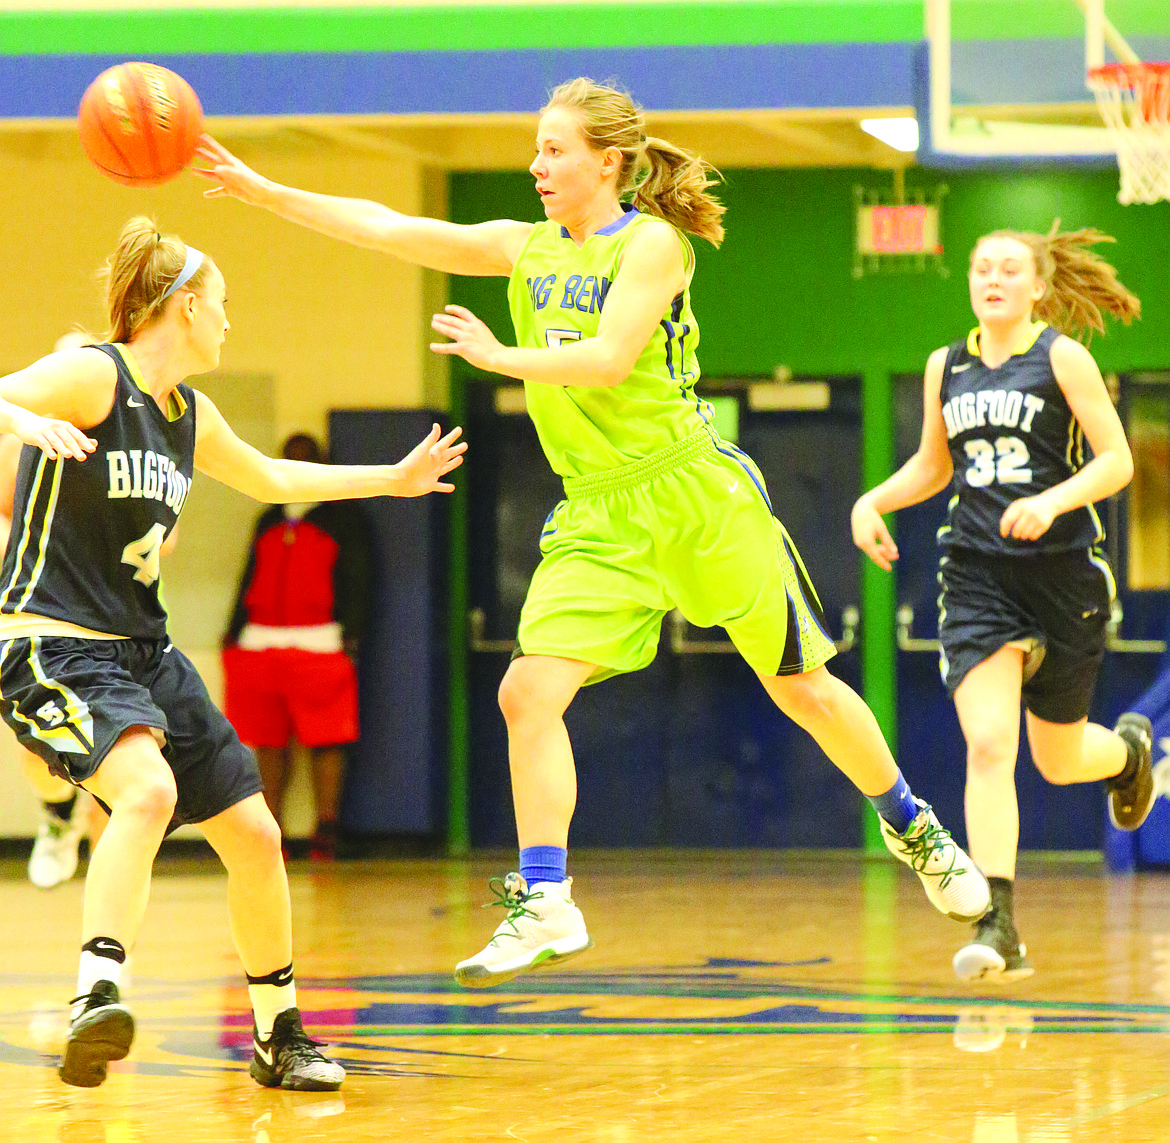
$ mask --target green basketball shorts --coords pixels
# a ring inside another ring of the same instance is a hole
[[[835,645],[824,629],[820,603],[793,542],[773,514],[761,473],[746,454],[703,430],[629,466],[565,480],[566,497],[548,517],[541,536],[542,560],[533,577],[520,619],[517,654],[555,656],[597,664],[589,683],[645,667],[655,658],[663,617],[676,606],[695,627],[722,626],[750,666],[763,675],[803,673],[825,664],[835,653]]]

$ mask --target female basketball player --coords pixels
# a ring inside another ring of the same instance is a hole
[[[166,616],[158,598],[159,553],[184,504],[194,468],[248,495],[277,503],[390,495],[409,496],[453,489],[440,478],[462,462],[458,428],[440,439],[439,426],[399,464],[380,466],[319,465],[268,458],[237,438],[211,401],[183,379],[216,368],[227,329],[224,277],[212,260],[139,217],[126,224],[108,268],[109,343],[55,353],[0,381],[0,429],[24,441],[15,496],[15,524],[0,577],[0,711],[21,741],[58,775],[90,791],[110,809],[110,821],[91,857],[85,890],[79,985],[60,1073],[65,1083],[92,1087],[104,1081],[108,1061],[128,1054],[134,1022],[117,995],[121,967],[144,919],[154,854],[171,824],[195,822],[227,867],[231,932],[248,977],[255,1022],[252,1075],[267,1087],[336,1090],[345,1073],[321,1054],[303,1032],[293,981],[290,903],[277,826],[266,806],[255,761],[212,702],[191,663],[166,638]]]
[[[50,889],[72,878],[77,869],[79,844],[84,833],[88,833],[91,851],[99,839],[107,819],[104,810],[85,792],[49,772],[40,758],[18,744],[16,748],[18,760],[27,782],[41,803],[41,817],[28,865],[28,879],[39,888]],[[18,438],[7,435],[0,439],[0,551],[5,547],[12,527],[12,508],[22,443]],[[78,331],[70,331],[56,341],[54,351],[89,344],[92,339]],[[177,534],[172,532],[168,544]]]
[[[1127,322],[1140,312],[1139,301],[1118,281],[1113,268],[1086,248],[1108,237],[1092,230],[1058,234],[1056,223],[1047,236],[1000,230],[977,241],[968,271],[971,303],[979,324],[966,338],[931,354],[925,370],[923,427],[918,451],[898,472],[859,499],[852,513],[853,540],[886,571],[899,554],[881,515],[925,500],[951,482],[954,493],[940,537],[940,667],[967,742],[966,819],[971,853],[992,884],[992,908],[977,924],[973,941],[954,955],[954,970],[961,979],[1020,979],[1033,973],[1014,924],[1011,901],[1020,821],[1014,779],[1022,701],[1033,759],[1046,780],[1059,784],[1108,779],[1110,815],[1121,829],[1137,829],[1154,803],[1150,723],[1138,714],[1123,715],[1114,732],[1087,721],[1114,590],[1112,575],[1099,547],[1104,534],[1093,504],[1128,484],[1133,468],[1128,443],[1097,366],[1086,348],[1063,334],[1103,330],[1102,308]],[[1085,437],[1094,457],[1086,464]]]
[[[512,786],[521,852],[519,874],[509,875],[499,896],[508,913],[485,949],[456,967],[456,980],[470,987],[488,986],[582,951],[592,944],[566,878],[567,837],[576,797],[576,774],[563,714],[582,685],[646,666],[655,656],[662,617],[677,605],[693,624],[724,626],[779,708],[803,726],[877,808],[888,847],[919,874],[933,904],[952,917],[975,919],[990,901],[985,880],[924,803],[913,798],[863,700],[823,668],[835,650],[820,621],[819,603],[790,538],[773,515],[760,472],[746,455],[717,436],[706,404],[696,397],[698,329],[688,301],[695,256],[684,231],[720,243],[722,206],[708,193],[710,169],[701,160],[645,133],[642,113],[625,93],[581,78],[556,88],[540,119],[532,172],[548,221],[538,224],[501,220],[466,226],[404,215],[374,203],[322,196],[271,184],[208,139],[202,153],[216,188],[328,234],[446,272],[507,277],[518,347],[504,347],[467,309],[449,305],[432,326],[450,339],[433,349],[460,355],[472,365],[526,381],[528,407],[551,465],[564,479],[566,494],[543,531],[542,556],[522,611],[516,655],[499,690],[508,730]]]
[[[27,782],[41,803],[41,818],[28,864],[28,879],[39,888],[50,889],[71,879],[77,870],[80,838],[88,831],[91,850],[100,837],[106,818],[104,811],[82,790],[49,772],[39,757],[17,743],[17,759]],[[7,435],[0,439],[0,548],[5,547],[12,527],[12,507],[22,442],[14,436]]]

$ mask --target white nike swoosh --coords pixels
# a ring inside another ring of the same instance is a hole
[[[137,407],[144,407],[144,402],[136,400],[132,397],[127,400],[127,405],[132,408]]]
[[[971,363],[968,362],[963,364],[953,366],[951,370],[952,374],[964,371],[970,368]]]
[[[271,1050],[266,1049],[254,1041],[255,1052],[269,1067],[273,1066],[273,1056]]]
[[[737,481],[729,485],[729,492],[734,492],[738,487],[738,481]]]
[[[169,644],[165,649],[164,647],[163,653],[169,653],[173,648],[173,644]]]

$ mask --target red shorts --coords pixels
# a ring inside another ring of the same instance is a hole
[[[359,737],[357,676],[352,661],[344,652],[320,653],[291,648],[277,648],[255,651],[232,647],[224,649],[225,713],[243,742],[251,747],[283,747],[293,738],[306,747],[332,746],[352,742]]]

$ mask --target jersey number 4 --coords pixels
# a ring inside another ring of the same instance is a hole
[[[162,523],[155,523],[142,537],[126,545],[122,554],[122,562],[136,568],[133,579],[149,587],[157,580],[160,572],[160,550],[167,531]]]
[[[1019,437],[998,437],[994,443],[981,439],[973,439],[965,442],[964,448],[972,464],[966,471],[966,479],[969,486],[984,487],[996,482],[1002,484],[1031,483],[1032,472],[1029,466],[1030,457],[1026,444]]]

